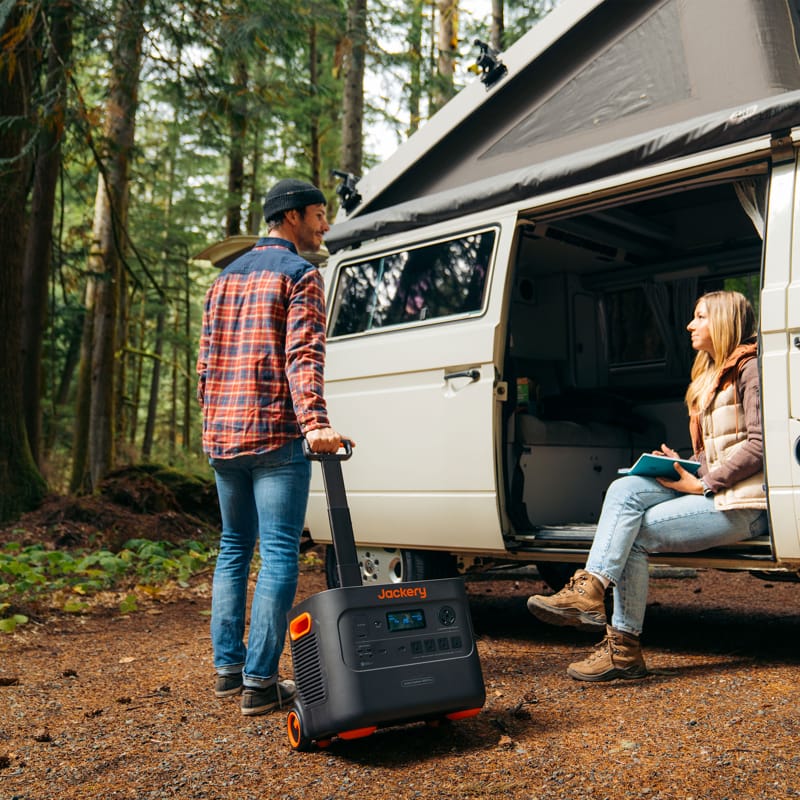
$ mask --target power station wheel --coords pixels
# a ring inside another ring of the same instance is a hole
[[[298,707],[294,707],[288,714],[287,719],[287,730],[289,742],[294,751],[307,752],[313,749],[313,740],[308,737],[305,732],[302,717],[302,712]]]

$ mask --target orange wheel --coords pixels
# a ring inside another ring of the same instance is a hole
[[[294,750],[303,752],[308,751],[312,748],[313,742],[305,733],[301,713],[296,707],[289,712],[287,719],[287,730],[289,742],[291,746]]]

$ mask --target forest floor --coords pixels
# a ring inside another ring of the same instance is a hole
[[[487,694],[486,706],[477,717],[434,728],[419,724],[383,729],[367,739],[334,742],[328,749],[297,753],[288,746],[285,711],[245,719],[235,701],[215,699],[209,634],[210,572],[197,574],[186,587],[168,586],[142,594],[136,613],[122,614],[113,593],[98,597],[80,616],[45,610],[11,634],[0,634],[0,800],[52,800],[180,798],[298,800],[421,798],[506,798],[525,800],[645,798],[649,800],[783,799],[800,796],[800,584],[761,581],[748,575],[707,571],[663,572],[654,575],[643,642],[651,675],[641,680],[592,685],[573,681],[565,673],[566,664],[584,655],[596,639],[586,634],[543,626],[526,613],[525,597],[546,590],[534,572],[474,578],[467,585]],[[37,530],[33,516],[0,533],[0,543],[26,530],[73,547],[84,535],[97,538],[97,524],[71,531],[65,499],[52,498],[36,519],[51,522]],[[125,525],[135,522],[136,536],[157,538],[169,529],[191,532],[198,520],[170,510],[102,519],[126,539]],[[318,559],[306,557],[301,573],[298,600],[326,587]],[[280,662],[283,675],[292,676],[288,646]],[[106,501],[95,501],[98,514],[117,514]]]

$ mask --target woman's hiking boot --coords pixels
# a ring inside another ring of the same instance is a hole
[[[596,647],[593,653],[582,661],[570,664],[567,670],[568,675],[576,680],[589,681],[605,681],[617,679],[635,679],[647,676],[647,669],[642,655],[639,637],[607,626],[606,637]]]
[[[595,632],[605,630],[606,624],[606,617],[604,601],[605,588],[600,580],[581,568],[573,576],[565,587],[552,596],[533,595],[527,600],[527,607],[531,614],[546,623],[563,626],[572,626],[583,630]]]

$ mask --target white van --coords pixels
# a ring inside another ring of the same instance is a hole
[[[564,0],[560,7],[491,65],[507,71],[495,84],[469,86],[390,159],[365,177],[326,241],[332,254],[326,269],[329,315],[326,390],[332,421],[358,443],[345,468],[345,482],[365,581],[384,582],[419,579],[488,566],[533,563],[555,587],[586,558],[607,485],[640,454],[666,443],[686,455],[691,453],[684,397],[693,355],[685,328],[700,293],[734,287],[750,297],[759,315],[763,423],[770,535],[699,553],[653,555],[658,564],[724,568],[795,578],[800,570],[800,224],[800,60],[795,35],[798,4],[781,0],[650,0],[625,4],[592,0]],[[315,471],[307,523],[315,542],[331,542],[320,474]],[[693,44],[695,14],[707,15],[718,29]],[[625,85],[626,97],[602,94]],[[549,112],[562,112],[555,130]],[[716,78],[707,75],[712,55]]]

